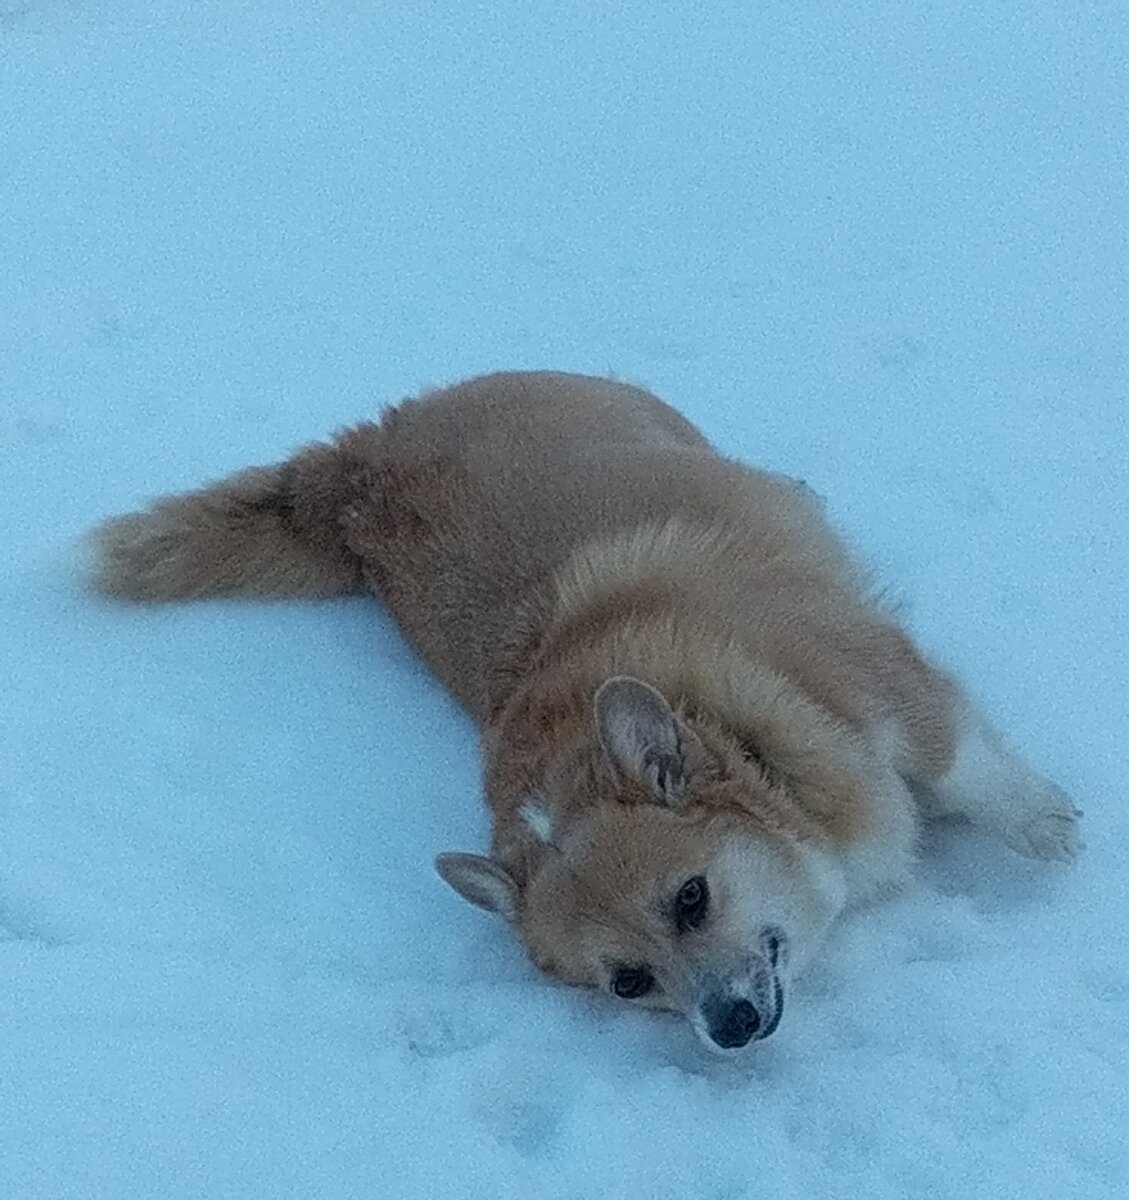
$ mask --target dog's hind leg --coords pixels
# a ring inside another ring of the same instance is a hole
[[[998,833],[1015,852],[1034,859],[1072,862],[1081,848],[1078,825],[1079,811],[1061,788],[1032,769],[973,706],[965,701],[958,719],[955,753],[946,773],[928,783],[931,810],[937,814],[963,816],[974,824]]]

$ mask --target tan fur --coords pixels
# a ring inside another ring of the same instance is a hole
[[[103,594],[122,599],[153,602],[238,594],[259,597],[325,597],[359,590],[361,580],[358,560],[345,546],[339,525],[348,487],[348,459],[343,451],[315,445],[281,466],[246,470],[203,491],[160,499],[143,512],[112,518],[97,530],[92,583]]]
[[[713,1038],[712,1013],[739,1000],[780,1009],[774,930],[784,930],[795,962],[802,963],[843,904],[904,879],[912,862],[917,815],[909,787],[933,786],[943,805],[1000,827],[1029,819],[1018,799],[1005,813],[988,814],[976,782],[1002,770],[991,736],[968,741],[977,719],[955,683],[923,659],[893,617],[872,601],[863,576],[805,488],[723,458],[677,413],[646,391],[613,381],[533,371],[481,377],[403,404],[277,466],[261,468],[107,523],[96,532],[95,587],[112,596],[146,602],[217,595],[326,596],[368,587],[384,601],[430,666],[482,727],[486,794],[494,815],[492,859],[446,855],[439,869],[467,897],[512,919],[535,962],[568,981],[607,987],[618,963],[645,963],[656,984],[641,1002],[682,1010]],[[684,881],[699,874],[710,879],[709,931],[672,932],[669,906]],[[1039,780],[1017,765],[1010,780]]]

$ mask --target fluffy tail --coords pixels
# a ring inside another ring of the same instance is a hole
[[[345,594],[361,589],[361,561],[347,543],[345,521],[371,495],[370,450],[377,436],[377,426],[362,425],[341,435],[332,443],[309,446],[283,464],[246,470],[199,490],[159,499],[145,510],[109,519],[91,533],[90,583],[98,592],[115,598],[150,603],[208,597],[233,596],[315,598]]]

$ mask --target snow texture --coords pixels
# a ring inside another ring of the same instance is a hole
[[[11,1200],[385,1197],[698,1200],[1111,1200],[1129,1194],[1129,814],[1124,785],[1129,724],[1129,160],[1129,11],[1115,0],[1015,5],[866,0],[500,4],[497,0],[0,0],[0,842],[0,1193]],[[908,607],[920,640],[960,672],[1021,749],[1085,808],[1088,851],[1073,871],[1030,864],[959,827],[935,835],[911,891],[845,924],[770,1040],[720,1065],[698,1048],[689,1027],[540,981],[503,928],[456,898],[431,871],[435,852],[485,846],[473,732],[373,603],[209,604],[143,612],[96,603],[77,584],[73,541],[96,518],[288,451],[418,389],[488,369],[527,365],[615,374],[651,385],[730,452],[806,479]]]

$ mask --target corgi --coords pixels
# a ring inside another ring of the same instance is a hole
[[[1068,862],[1079,852],[1078,813],[1065,793],[1020,760],[950,674],[924,658],[899,622],[873,599],[864,573],[828,522],[821,500],[803,484],[726,459],[681,415],[648,391],[613,380],[551,372],[511,372],[476,378],[406,401],[272,466],[258,467],[103,523],[92,535],[91,583],[107,597],[150,603],[220,596],[321,597],[374,592],[436,675],[472,716],[481,734],[485,798],[494,819],[490,854],[441,853],[437,871],[463,898],[509,922],[535,966],[559,982],[602,989],[627,1004],[682,1013],[708,1048],[728,1053],[770,1036],[779,1025],[790,989],[842,912],[909,880],[923,820],[960,814],[1024,856]]]

